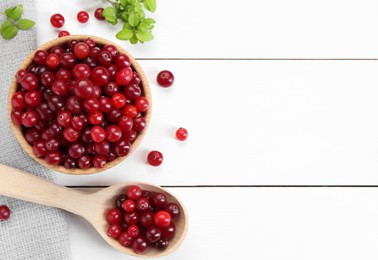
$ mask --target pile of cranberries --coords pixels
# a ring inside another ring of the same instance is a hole
[[[149,108],[149,100],[144,96],[141,84],[141,77],[131,66],[129,57],[124,54],[120,54],[114,45],[101,46],[92,39],[88,38],[82,41],[70,40],[66,45],[53,47],[46,51],[40,50],[36,51],[32,62],[26,69],[22,69],[17,72],[16,77],[18,88],[11,99],[12,108],[11,115],[12,122],[18,126],[22,126],[22,131],[26,140],[32,147],[34,154],[52,165],[62,165],[66,168],[79,168],[84,169],[92,167],[101,168],[118,157],[126,156],[129,152],[131,145],[138,135],[146,127],[145,113]]]
[[[106,217],[108,224],[108,235],[113,238],[118,240],[121,245],[132,248],[138,254],[145,252],[149,246],[163,250],[167,248],[169,241],[175,235],[176,227],[172,219],[177,218],[180,214],[180,207],[175,203],[171,203],[167,201],[167,197],[162,193],[154,193],[149,191],[143,190],[137,185],[132,185],[127,188],[124,194],[119,195],[115,200],[115,207],[106,212]]]

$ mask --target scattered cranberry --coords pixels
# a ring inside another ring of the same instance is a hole
[[[97,8],[94,13],[95,18],[101,21],[105,20],[105,19],[102,15],[102,13],[104,9],[105,8]]]
[[[0,221],[4,221],[8,219],[10,215],[10,211],[9,207],[5,205],[1,205],[0,208]]]
[[[120,54],[116,47],[110,44],[104,46],[98,45],[91,37],[84,40],[73,39],[60,46],[54,46],[48,50],[37,50],[34,54],[31,64],[25,69],[19,70],[15,75],[18,88],[11,98],[12,109],[10,114],[13,124],[20,126],[26,140],[30,145],[34,154],[48,163],[54,165],[61,165],[69,169],[74,168],[86,169],[90,167],[101,168],[118,157],[125,156],[129,153],[132,144],[138,135],[147,125],[143,114],[149,109],[148,100],[142,94],[140,75],[132,69],[129,57],[124,54]],[[137,220],[145,207],[142,199],[137,205],[138,209],[127,217],[132,222]],[[55,27],[63,26],[64,20],[63,16],[56,14],[50,18]],[[66,32],[61,30],[62,36]]]
[[[176,226],[172,219],[175,218],[171,215],[173,211],[176,218],[179,216],[180,209],[176,203],[166,201],[166,196],[162,193],[154,193],[150,191],[142,190],[138,185],[131,185],[126,190],[125,194],[118,195],[113,203],[115,207],[107,211],[106,215],[106,219],[108,223],[108,235],[117,239],[122,246],[128,247],[132,247],[137,254],[141,254],[146,251],[149,246],[163,250],[168,248],[169,240],[173,238],[176,232]],[[164,204],[166,210],[157,209],[160,207],[164,208]]]
[[[62,37],[69,36],[70,34],[68,31],[64,30],[63,30],[59,32],[58,36],[59,38]]]
[[[166,70],[162,70],[164,71],[159,72],[157,76],[157,81],[159,85],[166,88],[172,86],[172,85],[174,82],[174,76],[171,71]]]
[[[78,11],[77,18],[80,23],[86,23],[89,19],[89,14],[85,11],[80,11],[79,13]]]
[[[162,164],[163,160],[163,156],[161,152],[155,150],[150,152],[149,153],[147,157],[148,163],[153,166],[158,166]]]
[[[187,129],[186,129],[182,127],[181,126],[178,130],[177,128],[176,134],[176,138],[181,141],[185,141],[186,140],[188,136],[188,132]]]
[[[57,14],[52,15],[50,19],[51,24],[56,28],[61,28],[64,24],[65,20],[63,16],[61,14],[57,13]]]

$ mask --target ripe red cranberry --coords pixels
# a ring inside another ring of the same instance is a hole
[[[83,169],[87,169],[91,167],[92,163],[92,161],[91,157],[87,155],[84,155],[78,159],[78,164],[79,168]]]
[[[122,233],[121,233],[118,238],[119,243],[124,246],[127,247],[132,247],[133,238],[129,236],[127,231]]]
[[[152,197],[151,201],[154,206],[158,209],[163,209],[165,207],[167,200],[166,196],[162,193],[155,193]]]
[[[103,51],[106,51],[110,53],[112,57],[113,58],[117,56],[118,54],[119,56],[119,53],[117,49],[114,45],[110,44],[108,44],[103,47]]]
[[[40,131],[39,131],[34,127],[27,129],[26,133],[25,134],[25,139],[26,139],[28,143],[32,144],[37,141],[41,139],[41,135]]]
[[[127,189],[126,194],[128,198],[134,201],[135,201],[141,197],[142,193],[142,191],[140,187],[136,185],[130,185]]]
[[[81,157],[84,154],[85,150],[83,145],[79,142],[72,142],[74,143],[69,143],[67,150],[68,155],[71,157],[76,159]]]
[[[111,99],[107,97],[103,96],[101,97],[100,97],[98,101],[99,103],[99,111],[105,113],[107,113],[111,111],[112,107],[111,103]]]
[[[171,222],[171,217],[169,213],[165,211],[158,211],[154,216],[154,224],[158,227],[168,227]]]
[[[89,47],[91,49],[96,47],[96,43],[93,39],[89,38],[88,38],[84,40],[84,44],[85,42]]]
[[[131,104],[128,104],[123,108],[122,113],[123,115],[128,117],[132,119],[134,118],[138,115],[138,111],[136,107],[135,106]]]
[[[80,42],[75,45],[73,50],[74,52],[74,54],[77,58],[82,59],[86,58],[90,53],[90,49],[88,45],[87,44],[83,42]]]
[[[134,118],[133,123],[133,129],[139,132],[140,132],[144,129],[146,125],[146,121],[144,117],[140,116],[138,116]]]
[[[83,99],[88,98],[92,95],[93,91],[93,84],[89,79],[83,78],[77,80],[74,85],[74,92],[76,96]]]
[[[95,152],[100,155],[105,155],[105,156],[109,154],[110,152],[111,146],[109,142],[108,141],[105,141],[101,142],[95,142],[94,144]],[[108,158],[107,160],[109,161]]]
[[[138,212],[136,211],[132,211],[134,212],[126,213],[124,215],[124,220],[128,225],[137,224],[139,222],[140,218],[140,216]]]
[[[106,128],[106,139],[110,142],[116,142],[120,140],[122,136],[122,131],[120,127],[116,125],[111,125]]]
[[[62,162],[63,158],[61,153],[58,151],[53,151],[55,152],[50,152],[46,154],[45,159],[45,161],[49,164],[54,165],[58,165]]]
[[[147,228],[153,225],[154,213],[151,211],[146,211],[142,213],[141,212],[140,219],[140,224],[145,228]]]
[[[46,59],[46,63],[47,67],[53,70],[54,70],[58,67],[60,62],[60,57],[59,59],[58,55],[54,54],[49,54]]]
[[[116,74],[116,83],[120,85],[125,86],[129,84],[131,80],[133,75],[133,71],[132,71],[131,67],[127,67],[120,69]]]
[[[32,127],[36,125],[39,121],[39,116],[37,112],[33,110],[27,110],[29,111],[25,111],[22,116],[22,124],[26,127]]]
[[[134,84],[130,84],[124,87],[124,93],[127,99],[132,100],[134,100],[141,95],[142,92],[140,87],[138,85]]]
[[[67,94],[69,91],[69,87],[66,82],[67,81],[61,80],[56,80],[52,83],[52,87],[51,88],[53,93],[59,96],[63,96]]]
[[[161,238],[163,238],[169,240],[174,236],[176,231],[176,227],[174,223],[173,222],[169,222],[171,223],[166,227],[161,228]]]
[[[75,159],[69,157],[65,157],[63,160],[63,166],[67,169],[71,169],[76,168],[76,163]]]
[[[77,18],[80,23],[86,23],[89,19],[89,14],[85,11],[80,11],[79,13],[78,11]]]
[[[119,118],[122,114],[121,110],[119,110],[112,108],[112,110],[106,115],[109,122],[114,124],[117,123]]]
[[[21,83],[22,88],[26,90],[33,90],[37,88],[39,83],[38,79],[36,75],[31,73],[26,73],[23,77],[20,83]]]
[[[115,154],[120,157],[125,156],[129,153],[131,144],[127,140],[123,139],[122,139],[117,142],[113,143],[113,145],[112,147]]]
[[[68,127],[64,129],[63,134],[64,139],[68,141],[69,142],[74,142],[78,140],[80,136],[80,132],[74,128],[72,127]]]
[[[94,142],[98,143],[104,141],[106,136],[106,132],[105,131],[102,127],[98,126],[94,126],[91,130],[90,134]]]
[[[90,113],[89,117],[88,118],[89,122],[93,125],[100,125],[103,121],[104,117],[103,119],[103,114],[101,112],[95,111],[97,112]]]
[[[14,93],[11,99],[11,103],[13,108],[19,110],[21,110],[25,108],[26,106],[24,96],[25,98],[25,92],[21,91]]]
[[[52,15],[50,19],[51,24],[56,28],[61,28],[64,24],[65,20],[63,16],[61,14],[57,13],[57,14]]]
[[[50,139],[45,142],[45,146],[48,151],[55,151],[59,148],[60,142],[57,138],[51,137]]]
[[[110,79],[110,75],[108,70],[105,68],[101,66],[97,66],[92,69],[90,79],[92,80],[93,84],[100,86],[104,86],[108,84]]]
[[[118,120],[118,125],[121,130],[121,131],[126,132],[131,131],[133,127],[133,121],[130,117],[126,116],[120,116]]]
[[[68,31],[64,30],[63,30],[59,32],[58,35],[59,38],[67,36],[71,35],[70,34]]]
[[[97,60],[100,65],[105,67],[109,66],[112,62],[112,56],[109,52],[105,51],[100,51],[97,57]]]
[[[166,204],[164,208],[170,215],[172,219],[178,217],[180,214],[180,210],[179,206],[175,203],[170,203]]]
[[[161,231],[158,227],[154,226],[150,226],[147,230],[146,233],[146,237],[149,242],[154,243],[161,239]]]
[[[109,225],[107,234],[108,234],[109,237],[116,238],[120,235],[122,230],[119,224],[112,224],[110,225]]]
[[[176,134],[176,138],[181,141],[185,141],[186,140],[188,136],[188,132],[185,128],[181,127],[178,130],[177,128]]]
[[[76,63],[76,59],[74,55],[75,54],[69,53],[65,53],[60,57],[60,60],[59,64],[62,68],[67,69],[72,69]]]
[[[71,112],[64,110],[57,112],[57,123],[62,126],[65,127],[67,127],[71,125],[72,120],[72,116]]]
[[[122,207],[126,212],[130,213],[134,211],[136,206],[134,201],[130,199],[126,199],[124,202],[123,200]]]
[[[146,251],[148,244],[148,243],[145,237],[141,236],[140,236],[135,239],[134,240],[132,246],[135,253],[140,254]]]
[[[41,140],[34,142],[34,144],[32,148],[34,154],[38,157],[42,157],[46,155],[47,151],[45,144],[45,142]]]
[[[123,68],[132,66],[131,65],[131,63],[129,57],[125,54],[121,54],[119,55],[114,58],[114,62],[116,66],[120,69]]]
[[[96,154],[95,154],[93,158],[93,166],[96,168],[102,168],[106,165],[107,161],[105,156],[104,155]]]
[[[164,239],[160,239],[159,241],[155,243],[155,245],[158,249],[163,250],[167,248],[169,244],[168,240]]]
[[[90,97],[92,98],[85,99],[83,102],[83,107],[87,112],[92,113],[99,111],[100,105],[97,99]]]
[[[109,96],[113,96],[115,94],[119,92],[119,86],[118,84],[114,82],[110,82],[109,84],[105,85],[104,90],[105,94]]]
[[[55,54],[59,56],[57,57],[61,57],[65,52],[62,47],[58,46],[53,46],[55,47],[52,47],[49,51],[50,54]]]
[[[14,124],[18,126],[21,126],[22,124],[22,114],[23,114],[21,110],[17,110],[13,109],[11,113],[11,119],[13,123]]]
[[[45,71],[40,77],[40,82],[41,80],[42,85],[49,87],[51,87],[53,83],[55,78],[54,73],[53,73],[50,71]]]
[[[127,231],[130,237],[131,236],[133,238],[135,238],[139,236],[141,232],[141,231],[138,225],[134,224],[133,224],[129,226],[127,230]]]
[[[82,63],[78,63],[80,64],[75,65],[72,71],[72,75],[73,75],[75,79],[85,78],[89,78],[91,72],[90,67],[86,64]],[[77,45],[78,46],[77,44],[75,47],[75,49]]]
[[[36,63],[40,65],[45,65],[46,63],[46,59],[49,54],[47,51],[43,50],[37,50],[34,55],[33,60]]]
[[[149,102],[147,98],[142,96],[140,96],[136,98],[135,102],[135,106],[139,112],[146,112],[148,110],[149,106]]]
[[[54,112],[58,112],[59,111],[63,108],[64,104],[64,100],[61,96],[53,95],[47,99],[47,103],[50,110]]]
[[[118,196],[117,196],[114,202],[116,207],[117,208],[121,210],[122,209],[122,205],[123,203],[127,198],[126,194],[122,194]]]
[[[140,212],[147,211],[149,208],[149,200],[145,198],[142,197],[140,198],[136,201],[136,209]]]
[[[9,219],[10,215],[10,211],[9,207],[5,205],[1,205],[0,208],[0,221],[5,221]]]
[[[157,81],[159,85],[166,88],[167,87],[171,87],[174,82],[174,77],[173,73],[167,70],[162,70],[164,71],[159,72],[157,76]]]
[[[94,15],[96,19],[102,21],[106,19],[102,16],[102,13],[104,9],[105,8],[97,8],[94,13]]]
[[[40,103],[42,99],[40,92],[35,90],[31,90],[31,91],[26,92],[25,97],[24,97],[26,105],[28,105],[30,107],[35,107],[40,104]]]
[[[116,208],[113,208],[108,211],[106,217],[107,215],[107,220],[109,224],[115,224],[120,222],[122,218],[122,214],[120,210]]]
[[[149,151],[147,158],[149,164],[153,166],[160,166],[162,164],[163,160],[163,156],[161,152],[155,150],[150,152]]]

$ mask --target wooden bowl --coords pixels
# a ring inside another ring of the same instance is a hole
[[[103,168],[96,168],[92,167],[87,169],[81,169],[77,168],[73,169],[67,169],[61,165],[54,166],[46,163],[44,159],[36,157],[32,151],[32,147],[26,140],[22,132],[22,128],[13,124],[14,123],[10,120],[11,127],[17,140],[26,153],[30,155],[37,162],[52,170],[68,174],[79,175],[91,174],[103,171],[111,168],[124,160],[138,147],[144,136],[148,127],[151,115],[151,93],[147,79],[143,71],[138,63],[128,52],[118,45],[108,40],[96,36],[86,35],[73,35],[55,39],[48,42],[39,47],[26,58],[19,68],[20,69],[25,69],[32,63],[35,51],[40,50],[46,50],[46,51],[55,46],[59,46],[63,45],[71,40],[76,39],[81,41],[90,38],[94,40],[97,45],[102,45],[112,44],[118,49],[119,53],[125,54],[130,58],[132,69],[139,74],[141,78],[141,82],[139,85],[142,90],[142,94],[149,100],[149,109],[143,114],[146,121],[146,127],[139,133],[137,137],[131,145],[128,155],[123,157],[119,157],[112,161],[107,163]],[[13,95],[18,89],[18,85],[14,76],[10,88],[8,99],[8,113],[10,114],[12,110],[11,99]]]

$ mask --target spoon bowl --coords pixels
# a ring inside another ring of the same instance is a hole
[[[106,242],[114,248],[126,254],[139,257],[147,257],[145,258],[160,257],[169,254],[176,250],[182,243],[186,235],[188,226],[188,216],[184,205],[170,192],[158,186],[146,183],[124,183],[111,186],[94,193],[88,193],[65,187],[26,173],[14,168],[0,164],[0,178],[5,185],[0,185],[0,195],[11,197],[22,200],[63,209],[70,212],[83,217],[93,226]],[[129,185],[139,185],[141,189],[153,192],[160,192],[166,195],[168,201],[176,203],[181,208],[181,214],[175,219],[176,231],[175,235],[169,242],[169,246],[165,250],[161,250],[150,247],[142,254],[135,253],[132,248],[128,248],[121,245],[117,240],[112,238],[107,235],[107,229],[106,212],[110,209],[114,207],[114,201],[117,196],[124,193]],[[25,192],[25,187],[28,187],[29,192]]]

